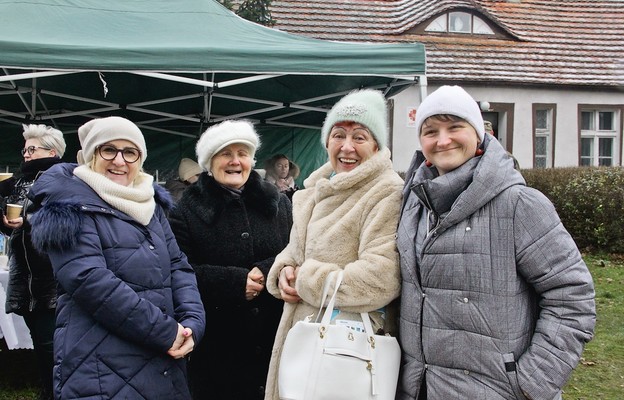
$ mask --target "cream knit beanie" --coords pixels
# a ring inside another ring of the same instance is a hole
[[[89,164],[93,157],[96,147],[102,144],[115,140],[127,140],[133,143],[141,152],[141,156],[139,162],[141,168],[147,157],[147,150],[145,140],[141,131],[134,123],[124,118],[115,116],[91,120],[83,125],[78,130],[78,134],[81,148],[78,152],[77,158],[79,164]]]
[[[193,176],[200,174],[202,170],[198,163],[188,158],[183,158],[180,162],[178,169],[178,175],[181,181],[186,181]]]
[[[364,125],[370,130],[376,141],[379,149],[383,149],[386,145],[388,134],[388,114],[386,101],[383,95],[380,91],[370,89],[354,90],[345,96],[334,105],[327,115],[321,131],[321,141],[323,146],[327,147],[329,133],[336,123],[347,121],[352,121]]]
[[[203,170],[210,171],[211,162],[212,158],[217,152],[231,144],[238,143],[244,144],[248,146],[250,150],[250,157],[254,159],[256,150],[260,147],[260,140],[251,122],[245,121],[228,120],[208,128],[202,135],[196,145],[196,152],[199,164]]]
[[[473,126],[477,133],[480,141],[483,142],[485,132],[483,119],[478,104],[464,89],[459,86],[442,86],[425,98],[417,109],[415,124],[418,130],[418,137],[420,138],[422,125],[426,119],[432,116],[447,114],[456,116],[462,118]]]

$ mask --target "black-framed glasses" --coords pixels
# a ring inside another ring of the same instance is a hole
[[[47,148],[39,146],[29,146],[25,148],[23,148],[20,152],[23,157],[27,152],[30,155],[34,154],[34,153],[37,149],[41,149],[49,151],[52,149],[48,148]]]
[[[123,160],[128,163],[133,163],[139,160],[141,156],[141,152],[139,149],[132,147],[126,147],[119,149],[111,145],[102,145],[97,148],[98,152],[103,159],[107,161],[111,161],[115,159],[118,153],[121,153]]]

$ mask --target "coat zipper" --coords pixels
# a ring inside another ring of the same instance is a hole
[[[28,203],[29,201],[27,197],[24,200],[22,212],[23,223],[21,228],[22,230],[22,245],[24,257],[25,262],[29,272],[28,279],[29,303],[29,312],[33,311],[35,306],[33,290],[32,289],[33,275],[31,266],[29,260],[26,243],[25,244],[26,236],[25,227]]]

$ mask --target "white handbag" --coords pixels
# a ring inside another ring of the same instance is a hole
[[[341,325],[331,325],[330,322],[334,307],[336,295],[343,278],[343,271],[337,273],[334,291],[320,322],[311,322],[309,317],[303,321],[299,321],[289,330],[282,350],[278,375],[279,396],[281,400],[394,400],[398,380],[401,352],[395,337],[374,334],[368,313],[361,313],[365,332],[360,332]],[[325,283],[319,313],[325,301],[331,280],[331,273]]]

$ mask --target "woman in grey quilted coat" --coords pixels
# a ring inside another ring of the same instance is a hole
[[[484,134],[484,124],[477,103],[459,86],[443,86],[425,99],[418,109],[416,119],[422,151],[426,159],[420,166],[413,165],[407,173],[402,212],[397,235],[397,244],[401,261],[402,283],[400,338],[403,352],[402,371],[397,398],[402,400],[431,399],[559,399],[563,386],[579,361],[585,343],[592,338],[595,321],[594,289],[591,276],[574,242],[563,226],[551,202],[537,190],[527,187],[520,173],[514,169],[513,161],[494,137]]]

